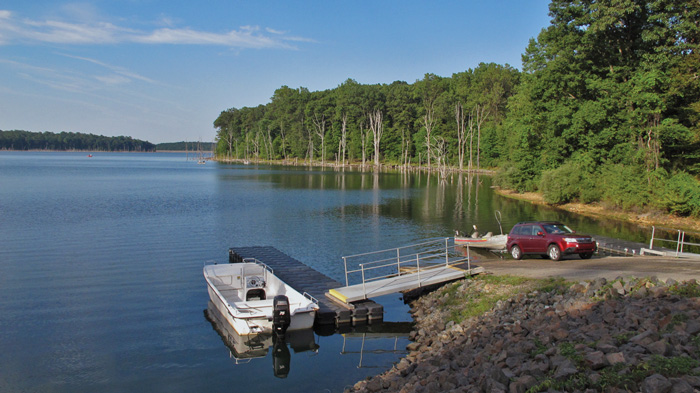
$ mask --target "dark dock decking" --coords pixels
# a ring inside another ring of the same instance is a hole
[[[338,327],[383,321],[383,306],[370,300],[366,300],[345,305],[334,302],[325,295],[330,290],[344,285],[326,276],[318,271],[270,246],[254,246],[252,247],[234,247],[229,249],[229,262],[240,262],[245,258],[254,258],[264,263],[273,269],[276,276],[300,292],[306,292],[316,298],[319,302],[319,309],[317,313],[315,325],[334,325]]]

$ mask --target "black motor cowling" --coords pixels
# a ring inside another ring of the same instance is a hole
[[[284,335],[291,322],[291,318],[290,311],[289,301],[287,297],[283,295],[276,295],[273,300],[273,329],[277,335]]]

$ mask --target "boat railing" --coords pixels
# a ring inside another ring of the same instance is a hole
[[[303,294],[302,295],[310,300],[316,304],[320,303],[319,302],[315,297],[311,295],[307,292],[303,292]]]
[[[358,281],[364,284],[370,282],[387,278],[399,276],[410,273],[420,273],[431,269],[465,263],[471,268],[468,248],[466,257],[454,251],[454,238],[442,238],[441,239],[407,246],[347,256],[343,257],[345,273],[345,284],[349,287],[351,281]]]
[[[255,258],[244,258],[243,261],[245,263],[254,263],[260,266],[265,270],[267,270],[270,274],[274,274],[274,273],[273,269],[266,264],[259,260]]]
[[[683,230],[678,229],[674,229],[652,226],[652,233],[649,245],[650,250],[654,250],[654,242],[661,242],[675,244],[675,256],[678,257],[682,255],[685,247],[690,246],[700,247],[700,244],[692,242],[686,240],[686,235],[691,235],[696,237],[700,236],[700,234],[691,232],[689,233]],[[674,233],[675,231],[678,236],[673,239],[669,239],[662,237],[664,233]],[[658,228],[662,234],[660,235],[656,233]]]

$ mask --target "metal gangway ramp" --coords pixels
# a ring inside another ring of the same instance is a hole
[[[454,248],[454,238],[441,238],[441,239],[408,246],[342,257],[345,267],[345,286],[329,290],[328,297],[346,304],[388,294],[420,288],[425,286],[447,282],[483,272],[483,267],[472,267],[468,246],[463,254]]]

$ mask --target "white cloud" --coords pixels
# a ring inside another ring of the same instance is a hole
[[[131,79],[122,75],[112,74],[113,75],[99,76],[94,77],[99,81],[103,82],[104,84],[111,85],[116,85],[125,84],[131,82]]]
[[[259,35],[253,35],[246,30],[240,31],[231,31],[227,33],[213,33],[193,30],[191,29],[176,29],[164,28],[156,30],[149,35],[139,36],[134,36],[132,41],[136,42],[154,44],[180,44],[203,45],[216,45],[237,47],[258,48],[266,48],[277,47],[290,48],[290,46],[279,40]]]
[[[258,26],[244,26],[237,30],[232,30],[225,32],[212,32],[197,30],[190,28],[178,28],[170,27],[157,29],[150,31],[138,30],[116,25],[108,22],[69,22],[58,20],[50,20],[42,21],[16,18],[10,10],[0,10],[0,45],[19,43],[97,44],[139,43],[141,44],[214,45],[243,48],[277,48],[294,49],[287,41],[312,41],[297,37],[287,37],[286,33],[268,28],[262,33]],[[157,24],[162,25],[170,25],[174,23],[171,19],[161,18]]]
[[[126,69],[122,67],[116,66],[111,65],[95,59],[84,57],[65,54],[59,54],[59,55],[74,59],[81,60],[104,67],[125,78],[134,79],[146,82],[153,84],[157,84],[158,82],[144,76],[137,74]]]

